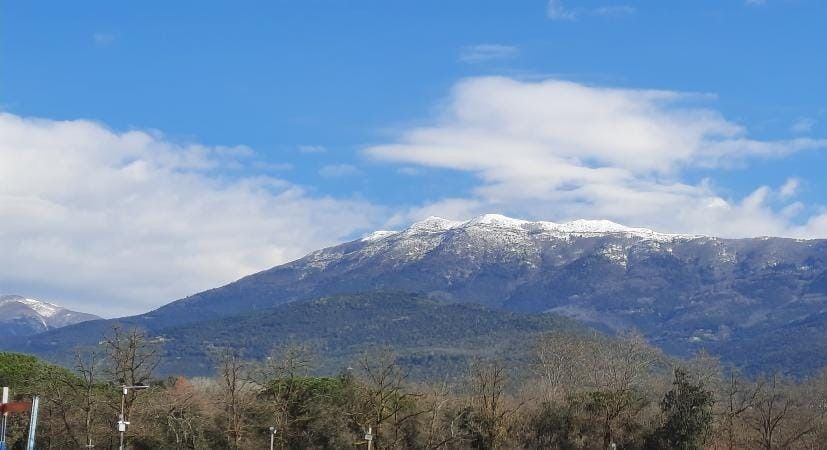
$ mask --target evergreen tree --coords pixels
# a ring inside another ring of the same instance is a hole
[[[714,402],[713,393],[705,389],[702,383],[693,383],[685,370],[676,368],[671,391],[667,392],[661,402],[661,409],[665,418],[664,422],[655,432],[648,445],[650,449],[698,450],[702,448],[710,430],[713,419],[712,407]]]

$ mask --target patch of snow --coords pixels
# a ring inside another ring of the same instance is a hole
[[[691,239],[705,237],[701,235],[677,234],[660,233],[650,229],[629,227],[606,220],[577,220],[565,223],[559,223],[543,221],[529,221],[512,218],[497,214],[486,214],[467,221],[453,221],[433,216],[412,225],[407,229],[405,233],[428,232],[439,232],[453,229],[488,228],[528,232],[543,232],[561,235],[593,235],[620,234],[645,238],[653,240],[667,241],[677,239]]]
[[[398,233],[397,231],[378,230],[371,233],[362,237],[361,241],[366,242],[371,242],[380,240]]]
[[[64,309],[56,305],[50,303],[28,298],[23,299],[18,301],[24,304],[33,310],[42,317],[46,318],[50,318],[54,316]]]
[[[467,223],[468,222],[454,221],[434,216],[431,216],[422,221],[414,223],[405,232],[440,232],[459,227]]]
[[[617,263],[622,266],[626,267],[627,263],[627,256],[625,250],[621,245],[608,245],[601,249],[599,253],[605,257],[608,260],[612,262]]]
[[[478,225],[488,225],[503,228],[524,228],[524,226],[530,223],[528,221],[510,218],[499,214],[486,214],[462,223],[460,226],[467,227]]]

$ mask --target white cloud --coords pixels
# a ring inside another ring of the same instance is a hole
[[[745,0],[745,4],[749,5],[750,6],[760,6],[766,4],[766,0]]]
[[[377,226],[382,213],[367,202],[309,195],[300,187],[272,177],[240,177],[231,168],[246,164],[253,154],[249,148],[175,144],[157,133],[137,131],[115,132],[91,121],[56,121],[25,118],[0,112],[0,248],[4,249],[0,272],[0,291],[51,298],[82,310],[105,315],[136,313],[289,260]]]
[[[377,159],[474,173],[480,181],[470,198],[447,198],[408,212],[409,220],[442,211],[448,217],[459,218],[490,211],[548,219],[607,218],[631,225],[652,227],[666,231],[704,233],[725,236],[798,235],[804,232],[777,210],[779,199],[791,200],[790,186],[780,188],[781,195],[768,186],[756,186],[753,193],[742,199],[724,198],[709,180],[694,185],[683,180],[681,174],[688,169],[718,168],[746,164],[750,159],[780,157],[798,151],[827,147],[827,141],[808,139],[761,141],[749,138],[745,129],[712,109],[695,106],[700,96],[668,91],[601,88],[555,79],[529,83],[497,76],[466,79],[455,86],[443,112],[432,125],[407,130],[393,143],[366,148],[366,154]]]
[[[789,178],[784,185],[780,188],[779,193],[780,196],[785,199],[792,197],[796,194],[800,186],[800,180],[797,178]]]
[[[495,60],[506,59],[511,58],[517,55],[518,51],[517,47],[498,44],[479,44],[481,45],[468,46],[461,49],[459,60],[466,63],[480,63]]]
[[[330,165],[325,165],[319,170],[319,174],[324,177],[332,178],[352,176],[358,175],[361,173],[358,168],[352,165],[348,164],[334,164]]]
[[[548,0],[546,11],[548,17],[554,20],[572,20],[576,18],[576,13],[572,10],[568,9],[562,0]]]

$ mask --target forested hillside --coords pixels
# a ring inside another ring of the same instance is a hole
[[[827,375],[795,380],[774,373],[749,380],[702,353],[687,361],[671,360],[633,333],[611,339],[593,334],[545,333],[523,342],[530,351],[525,366],[518,368],[497,357],[474,359],[455,380],[434,377],[413,381],[404,361],[389,347],[368,347],[338,373],[318,374],[316,369],[329,364],[314,355],[312,342],[275,346],[264,359],[248,359],[235,349],[214,347],[211,353],[215,374],[204,378],[159,377],[156,371],[165,343],[133,330],[113,329],[97,347],[76,352],[73,371],[44,364],[30,356],[0,353],[0,384],[9,385],[17,399],[42,398],[37,448],[116,448],[118,440],[115,424],[121,405],[121,385],[148,385],[147,390],[130,390],[123,403],[129,425],[126,435],[127,449],[266,449],[271,438],[278,449],[364,449],[368,432],[374,449],[612,449],[666,450],[671,449],[817,449],[827,437]],[[28,415],[10,417],[10,448],[19,448],[24,438]]]
[[[210,355],[214,348],[230,348],[249,358],[261,359],[274,347],[298,342],[308,345],[318,357],[317,373],[334,373],[346,366],[357,356],[368,349],[386,346],[394,347],[401,364],[411,371],[412,378],[461,376],[474,359],[497,357],[516,367],[525,367],[531,347],[525,344],[541,334],[551,332],[586,334],[589,329],[574,321],[554,314],[527,314],[499,311],[472,304],[447,304],[418,295],[399,293],[369,293],[327,297],[316,300],[297,302],[231,317],[147,332],[148,336],[164,344],[159,372],[167,374],[202,375],[213,374],[214,368]],[[100,330],[92,335],[87,327],[79,337],[74,329],[58,330],[18,347],[28,352],[44,355],[54,361],[71,365],[72,349],[93,346],[116,324],[127,327],[135,323],[114,321],[88,324]],[[67,348],[72,341],[76,346]]]

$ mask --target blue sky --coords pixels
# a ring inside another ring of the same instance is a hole
[[[2,142],[7,171],[35,173],[18,181],[6,172],[0,214],[45,224],[41,230],[5,228],[19,266],[0,279],[11,290],[51,297],[79,307],[102,302],[92,294],[124,300],[122,307],[100,308],[104,314],[136,312],[377,228],[398,228],[431,213],[462,220],[486,211],[553,221],[598,217],[675,232],[698,232],[737,237],[770,234],[809,237],[827,237],[825,154],[827,130],[827,64],[823,57],[827,4],[815,0],[553,1],[282,2],[3,2],[0,7],[0,109],[5,115],[6,136],[24,136]],[[124,199],[131,199],[136,223],[122,224]],[[61,280],[45,280],[39,269],[62,272],[81,267]],[[31,179],[63,180],[53,188],[31,189]],[[669,99],[652,99],[651,91],[667,92]],[[99,236],[100,247],[90,249],[89,236]],[[100,184],[74,189],[95,176]],[[175,231],[154,229],[158,223],[170,224]],[[218,216],[237,207],[233,220]],[[123,293],[128,273],[137,279]]]

